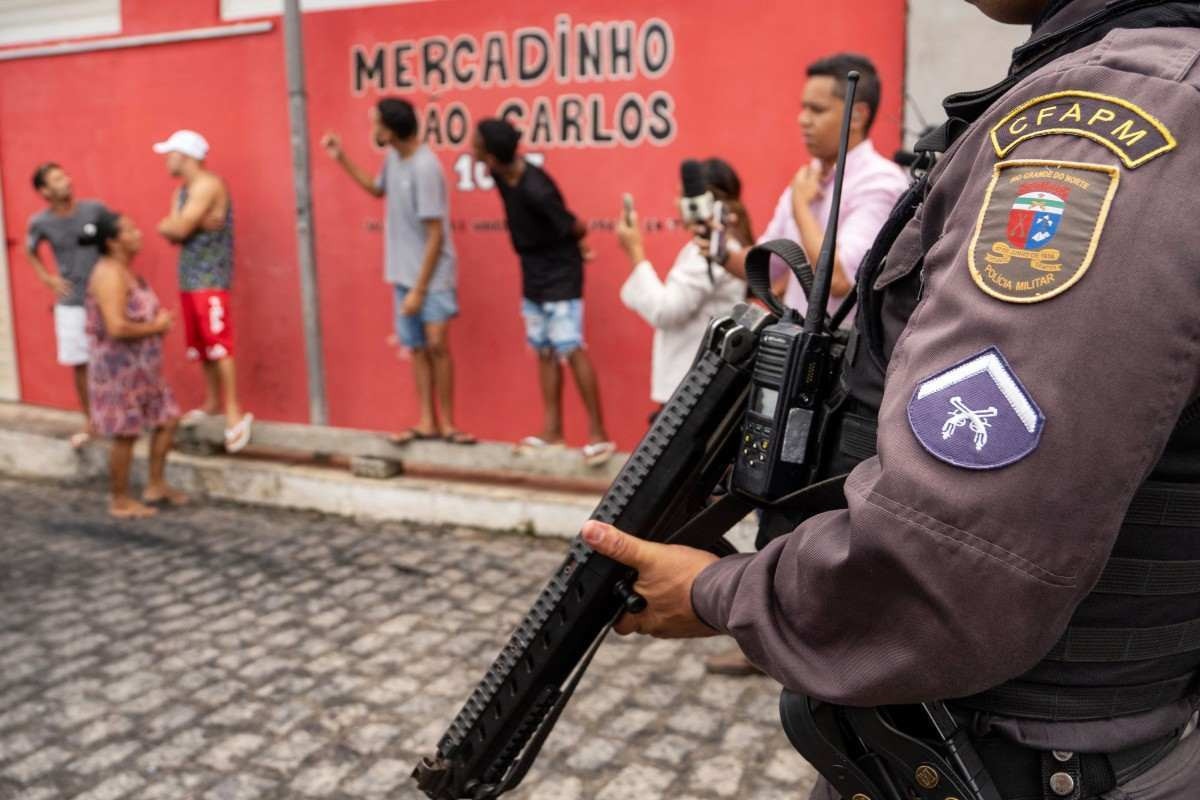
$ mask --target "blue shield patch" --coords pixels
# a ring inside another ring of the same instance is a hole
[[[924,448],[939,460],[968,469],[996,469],[1016,462],[1037,448],[1044,425],[1044,416],[997,348],[989,348],[928,378],[918,385],[908,405],[908,417],[913,433]]]

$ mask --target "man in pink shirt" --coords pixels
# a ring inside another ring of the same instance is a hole
[[[837,54],[809,64],[798,120],[807,150],[814,160],[799,169],[779,199],[771,220],[757,241],[785,238],[798,242],[815,265],[831,209],[832,180],[839,147],[839,129],[843,114],[847,72],[857,70],[860,74],[852,117],[829,309],[836,309],[853,285],[858,267],[893,205],[908,185],[907,175],[898,165],[877,153],[868,137],[880,102],[880,82],[873,64],[865,57],[852,54]],[[785,303],[803,311],[807,303],[801,286],[781,263],[773,276],[781,282],[786,276]],[[740,277],[744,277],[744,253],[731,254],[724,267]]]
[[[860,74],[851,121],[834,265],[828,309],[832,314],[852,288],[859,265],[908,182],[907,174],[895,163],[877,153],[868,137],[880,100],[880,83],[874,66],[866,57],[850,54],[837,54],[809,64],[798,121],[812,161],[799,169],[779,199],[771,220],[757,242],[788,238],[800,244],[812,265],[817,261],[832,205],[832,181],[839,148],[847,72],[857,70]],[[772,277],[787,306],[804,311],[808,304],[801,285],[780,261],[773,264]],[[747,675],[758,671],[737,648],[705,659],[709,672],[730,675]],[[745,251],[728,255],[724,268],[744,279]]]

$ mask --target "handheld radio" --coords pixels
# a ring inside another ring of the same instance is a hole
[[[815,432],[821,430],[828,387],[835,378],[834,337],[826,313],[836,250],[836,234],[852,112],[859,73],[851,70],[848,75],[830,215],[817,264],[810,283],[807,275],[808,261],[798,244],[789,240],[775,240],[751,249],[746,260],[747,279],[754,294],[780,318],[761,332],[752,385],[739,442],[739,453],[734,465],[732,482],[735,489],[767,505],[810,482],[817,467]],[[806,317],[783,305],[771,292],[770,261],[772,254],[783,259],[807,290],[808,304]]]

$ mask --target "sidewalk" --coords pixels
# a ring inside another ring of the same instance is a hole
[[[562,559],[565,543],[454,527],[366,521],[221,503],[198,504],[147,520],[112,520],[105,514],[103,489],[0,478],[0,550],[4,555],[0,602],[0,798],[7,800],[238,800],[245,798],[315,800],[425,800],[408,776],[420,757],[428,756]],[[764,676],[733,678],[704,673],[702,658],[728,646],[728,639],[674,640],[608,636],[525,782],[503,800],[794,800],[805,796],[816,775],[786,741],[778,716],[778,684]]]
[[[198,496],[262,506],[312,511],[382,521],[403,521],[522,532],[539,536],[573,538],[599,501],[603,482],[571,476],[553,481],[544,465],[519,473],[513,467],[520,459],[503,464],[497,455],[500,445],[482,443],[480,453],[490,453],[488,466],[508,469],[488,472],[473,481],[421,473],[382,478],[357,477],[335,458],[323,464],[253,447],[239,456],[171,453],[168,468],[169,480]],[[0,475],[30,479],[75,482],[103,479],[107,474],[107,443],[95,441],[75,452],[67,440],[79,427],[79,414],[28,405],[0,403]],[[327,441],[339,434],[301,426],[285,426],[296,433]],[[141,441],[135,455],[135,483],[145,475],[145,444]],[[744,521],[734,535],[739,543],[754,537],[749,525]],[[427,458],[437,461],[434,443],[422,443]],[[463,446],[441,445],[454,451],[448,458],[461,458]],[[619,462],[605,469],[616,471]]]

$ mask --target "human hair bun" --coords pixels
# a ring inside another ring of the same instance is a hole
[[[106,241],[117,238],[120,216],[118,212],[105,208],[97,216],[95,220],[84,224],[78,237],[78,243],[83,246],[97,246],[102,253],[107,253]]]
[[[83,246],[94,246],[99,244],[100,239],[98,226],[94,223],[90,222],[84,225],[78,237],[78,243]]]

